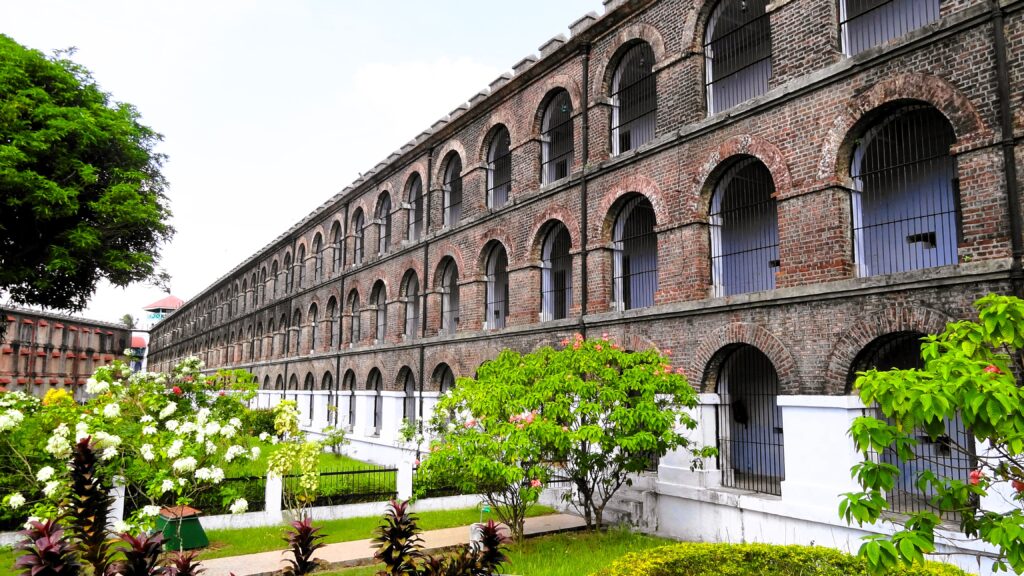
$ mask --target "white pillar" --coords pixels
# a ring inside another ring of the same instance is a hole
[[[272,514],[280,514],[282,510],[283,480],[282,477],[275,474],[268,474],[266,478],[265,489],[265,512]]]
[[[860,487],[850,475],[851,467],[862,461],[862,456],[856,449],[848,431],[853,420],[865,414],[865,407],[857,396],[791,396],[779,395],[777,401],[783,416],[784,437],[785,479],[782,483],[782,498],[788,508],[805,510],[807,514],[821,514],[830,521],[835,521],[841,493],[861,491]]]
[[[668,453],[662,457],[659,466],[658,481],[663,483],[708,488],[721,485],[720,473],[717,469],[715,458],[706,458],[701,467],[692,470],[693,456],[688,449],[682,448]],[[693,431],[683,428],[678,431],[689,439],[693,448],[717,445],[716,413],[721,400],[719,395],[714,393],[703,393],[698,395],[698,405],[687,413],[699,423]]]
[[[353,426],[353,434],[363,436],[374,436],[373,418],[374,414],[374,400],[375,392],[371,390],[357,390],[354,392],[356,401],[355,422]]]
[[[403,404],[405,397],[404,392],[400,391],[382,391],[383,403],[381,429],[380,435],[381,439],[394,442],[400,440],[398,431],[402,423],[403,415]]]
[[[313,392],[313,408],[312,427],[321,430],[328,425],[329,419],[329,415],[328,411],[330,392],[324,390]]]
[[[126,502],[126,492],[123,478],[117,477],[114,482],[109,495],[114,499],[108,513],[107,529],[112,531],[114,525],[124,519],[124,514]]]
[[[398,463],[396,477],[397,487],[397,498],[400,500],[406,500],[412,497],[413,491],[413,465],[409,455],[404,455]]]

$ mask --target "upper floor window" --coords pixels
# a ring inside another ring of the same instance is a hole
[[[271,267],[271,297],[275,299],[278,295],[279,271],[278,269],[279,267],[277,260],[273,260]],[[205,318],[200,318],[201,323]]]
[[[381,373],[377,368],[373,368],[368,376],[367,389],[374,391],[373,400],[373,415],[372,436],[379,436],[382,427],[383,407],[383,386]]]
[[[382,343],[385,341],[387,324],[387,317],[386,288],[383,282],[379,280],[374,285],[371,295],[371,304],[375,312],[375,339],[377,343]]]
[[[487,161],[487,205],[492,209],[500,209],[508,202],[512,178],[512,161],[510,145],[511,141],[509,131],[503,126],[498,126],[495,130],[488,148]]]
[[[494,243],[487,258],[486,265],[486,293],[485,328],[492,329],[504,328],[508,314],[509,287],[507,251],[500,243]]]
[[[612,78],[612,112],[611,133],[612,155],[619,154],[636,148],[653,139],[655,134],[655,127],[657,103],[656,78],[653,72],[654,54],[650,45],[645,42],[639,42],[628,49],[622,56]]]
[[[775,289],[775,274],[779,267],[777,214],[774,183],[770,173],[765,165],[754,157],[743,157],[724,173],[713,193],[709,218],[712,261],[712,278],[715,295],[721,296]]]
[[[318,337],[318,308],[316,303],[312,303],[308,312],[310,327],[310,352],[316,352],[319,344]]]
[[[955,163],[950,151],[955,135],[948,121],[940,112],[930,106],[912,105],[896,110],[867,129],[859,139],[853,153],[850,173],[853,180],[852,205],[855,258],[860,276],[887,274],[953,264],[958,261],[957,247],[960,234],[959,194]]]
[[[378,254],[383,255],[387,253],[390,245],[391,235],[392,220],[390,195],[386,192],[380,196],[376,210],[375,217],[379,223],[378,248]]]
[[[312,244],[312,251],[315,259],[314,262],[314,281],[319,281],[323,276],[323,265],[322,238],[319,232],[314,237]]]
[[[267,271],[266,267],[262,267],[260,272],[259,283],[259,300],[260,304],[265,303],[266,297],[267,275]]]
[[[722,0],[711,13],[706,29],[704,51],[706,63],[706,89],[709,115],[734,107],[743,102],[766,92],[772,71],[771,54],[771,40],[769,16],[765,11],[766,0]]]
[[[571,171],[574,152],[573,147],[573,111],[571,98],[566,90],[559,90],[551,99],[544,111],[542,122],[542,151],[541,182],[545,184],[567,177]]]
[[[353,265],[357,265],[361,264],[363,260],[365,225],[365,221],[363,212],[361,208],[357,208],[352,220],[353,233],[354,237],[353,242]]]
[[[571,239],[567,228],[562,223],[558,223],[547,234],[542,249],[542,266],[541,297],[542,305],[541,316],[542,320],[565,319],[572,304],[572,298]]]
[[[410,368],[404,366],[403,371],[403,419],[412,422],[416,422],[416,387],[415,376]]]
[[[293,278],[294,278],[291,253],[285,255],[284,262],[285,290],[286,294],[293,290]],[[216,310],[214,310],[214,314],[216,314]]]
[[[403,283],[403,300],[405,304],[405,319],[404,334],[407,339],[415,338],[420,322],[419,286],[417,277],[415,271],[409,270],[406,274]]]
[[[440,311],[441,315],[440,332],[444,334],[455,334],[459,321],[459,297],[458,270],[453,260],[449,258],[443,265],[441,269],[439,289],[441,293],[441,302]]]
[[[326,347],[330,350],[334,345],[335,321],[337,310],[337,300],[332,296],[328,301],[326,310],[325,325]]]
[[[414,173],[409,179],[407,187],[408,217],[407,239],[411,241],[417,241],[422,237],[424,206],[422,181],[419,175]]]
[[[354,290],[350,294],[348,300],[348,305],[350,318],[349,329],[349,343],[354,345],[361,340],[360,313],[361,313],[360,307],[359,296],[358,292]]]
[[[444,172],[443,195],[443,226],[450,227],[457,225],[461,219],[463,195],[462,170],[462,162],[458,154],[452,153],[449,158]]]
[[[937,20],[940,14],[940,0],[839,0],[841,29],[844,53],[850,57],[872,47],[883,44]]]
[[[295,268],[297,269],[297,287],[300,288],[304,287],[306,262],[306,250],[305,245],[301,245],[298,250],[297,257],[295,264]]]
[[[615,221],[613,232],[613,280],[614,300],[619,310],[629,310],[653,305],[658,283],[657,252],[657,236],[655,232],[655,215],[653,207],[648,199],[640,195],[634,195],[621,209]]]
[[[341,231],[341,226],[339,222],[334,222],[331,229],[330,235],[332,248],[333,248],[332,261],[332,272],[337,272],[341,266],[343,235]]]

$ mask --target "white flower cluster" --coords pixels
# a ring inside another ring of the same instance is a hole
[[[161,484],[161,494],[174,490],[175,484],[173,480],[169,479],[164,479]]]
[[[41,482],[45,482],[49,480],[55,472],[54,468],[50,466],[45,466],[37,471],[36,475],[36,479]]]
[[[158,430],[155,426],[151,425],[147,425],[141,430],[141,434],[145,436],[157,434]]]
[[[183,440],[179,439],[175,439],[167,450],[166,454],[168,458],[177,458],[180,454],[183,447]]]
[[[228,462],[232,462],[236,458],[249,452],[245,447],[237,445],[231,445],[226,451],[224,455],[224,459]]]
[[[193,457],[189,456],[189,457],[182,458],[175,460],[172,464],[172,469],[176,472],[180,473],[194,471],[197,465],[197,460]]]
[[[148,505],[144,506],[141,512],[142,516],[149,517],[155,517],[160,513],[161,507],[156,505]]]
[[[111,403],[104,406],[103,410],[103,414],[104,418],[109,419],[114,419],[120,416],[120,406],[115,403]]]
[[[12,509],[18,509],[26,503],[26,500],[20,492],[16,492],[11,494],[6,498],[6,502],[8,506]]]
[[[20,424],[24,418],[24,414],[20,411],[14,408],[10,408],[0,415],[0,432],[3,432],[12,429]]]
[[[229,511],[233,514],[238,514],[242,513],[246,511],[248,507],[248,502],[243,498],[236,499],[230,506]]]
[[[108,382],[98,381],[94,378],[89,378],[86,382],[85,391],[89,394],[101,394],[106,392],[111,388]]]
[[[60,424],[53,432],[48,440],[45,448],[46,452],[59,459],[66,459],[71,453],[71,444],[68,438],[70,431],[66,424]]]
[[[177,403],[173,402],[169,402],[159,413],[158,417],[162,420],[167,418],[173,414],[177,409]]]
[[[220,483],[225,477],[224,471],[220,468],[216,467],[207,468],[200,468],[195,471],[195,479],[202,481],[207,481],[216,484]]]
[[[155,460],[155,454],[153,450],[153,445],[146,443],[148,444],[143,444],[140,448],[140,453],[144,460],[148,462]]]

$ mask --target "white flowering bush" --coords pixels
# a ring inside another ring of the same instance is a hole
[[[50,394],[42,401],[19,392],[0,393],[0,521],[34,517],[53,518],[67,505],[68,469],[67,462],[73,443],[91,436],[100,461],[100,470],[106,482],[121,479],[130,498],[129,507],[133,511],[128,524],[142,528],[150,525],[162,505],[193,504],[199,497],[208,502],[212,497],[235,511],[245,511],[233,491],[223,486],[225,464],[260,457],[256,442],[241,430],[246,401],[253,396],[256,385],[245,371],[221,372],[211,376],[201,375],[202,363],[194,357],[180,363],[170,375],[140,372],[132,374],[128,365],[119,362],[100,368],[86,384],[89,400],[79,405],[69,394]]]

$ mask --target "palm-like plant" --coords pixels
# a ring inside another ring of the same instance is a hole
[[[95,575],[105,575],[110,564],[111,546],[107,539],[106,527],[112,500],[97,473],[97,457],[90,437],[85,437],[75,444],[73,448],[70,476],[71,481],[70,504],[67,514],[70,526],[70,531],[77,541],[82,560],[91,566]]]
[[[287,559],[288,565],[284,570],[285,576],[304,576],[314,570],[318,562],[312,559],[313,552],[325,545],[320,541],[324,538],[324,534],[317,534],[322,528],[312,526],[312,521],[309,517],[305,517],[300,520],[291,523],[291,529],[286,533],[285,540],[289,545],[293,558]]]
[[[376,536],[373,540],[376,549],[375,558],[385,564],[386,569],[377,573],[382,576],[401,576],[417,573],[416,562],[421,556],[422,540],[419,535],[421,530],[417,525],[417,518],[409,511],[408,502],[400,502],[393,500],[389,502],[384,517],[384,524],[375,529]]]
[[[17,545],[16,549],[24,553],[15,561],[15,568],[22,570],[23,576],[76,576],[81,573],[81,568],[74,548],[66,537],[64,529],[55,520],[31,521],[28,528],[20,533],[25,539]]]

